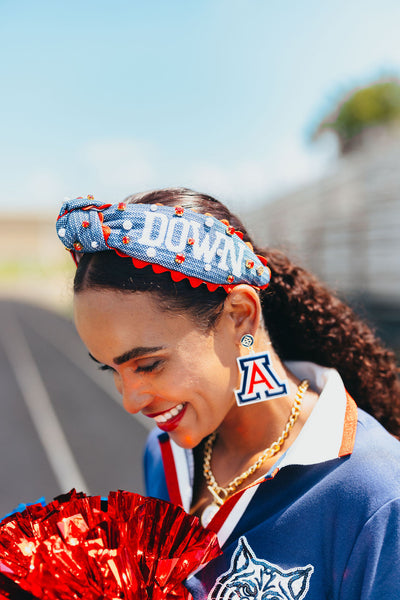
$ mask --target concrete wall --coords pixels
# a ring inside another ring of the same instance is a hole
[[[246,220],[258,241],[264,244],[282,246],[334,288],[349,295],[366,295],[374,300],[400,304],[400,136],[388,135],[378,139],[371,138],[362,150],[338,161],[335,173],[309,186],[277,199],[248,215]]]

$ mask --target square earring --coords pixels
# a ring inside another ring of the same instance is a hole
[[[254,343],[254,338],[249,334],[242,336],[241,343],[242,346],[249,349],[249,355],[244,357],[237,358],[238,367],[241,375],[240,389],[234,391],[237,403],[240,406],[286,396],[287,394],[287,383],[284,381],[280,381],[278,376],[272,367],[269,353],[266,351],[259,353],[255,353],[252,347]]]

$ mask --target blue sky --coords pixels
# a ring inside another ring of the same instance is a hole
[[[353,86],[366,83],[385,73],[400,74],[400,0],[200,0],[117,0],[111,1],[97,0],[0,0],[1,90],[0,209],[14,211],[36,206],[41,210],[56,210],[63,198],[92,193],[100,200],[119,200],[131,192],[180,184],[216,195],[234,208],[266,200],[323,174],[333,163],[333,149],[330,143],[312,144],[308,141],[313,125],[330,110],[340,96]]]

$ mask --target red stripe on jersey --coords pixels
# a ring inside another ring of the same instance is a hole
[[[207,526],[207,529],[211,530],[217,534],[225,522],[231,511],[247,488],[246,488],[234,494],[234,495],[227,499]]]
[[[162,458],[166,480],[169,497],[171,502],[182,507],[182,501],[179,488],[179,484],[176,470],[175,463],[170,441],[168,437],[163,437],[159,439]]]
[[[264,481],[268,479],[273,479],[279,471],[278,466],[270,475],[251,483],[250,484],[227,499],[213,518],[207,527],[213,531],[218,534],[219,531],[227,519],[230,513],[238,501],[244,493],[250,488],[258,486]]]
[[[338,456],[340,457],[345,456],[352,453],[354,445],[357,425],[357,406],[353,399],[346,391],[347,400],[344,424],[343,432],[342,441]]]

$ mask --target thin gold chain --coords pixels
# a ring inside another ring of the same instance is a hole
[[[216,439],[217,433],[213,432],[207,439],[204,446],[203,467],[203,472],[208,488],[215,500],[216,504],[222,505],[226,498],[231,494],[250,476],[263,465],[264,462],[278,453],[297,420],[300,413],[303,398],[309,386],[309,380],[303,380],[298,387],[289,418],[279,438],[268,447],[249,468],[240,475],[232,480],[227,486],[223,487],[219,486],[212,472],[211,465],[213,446]]]

